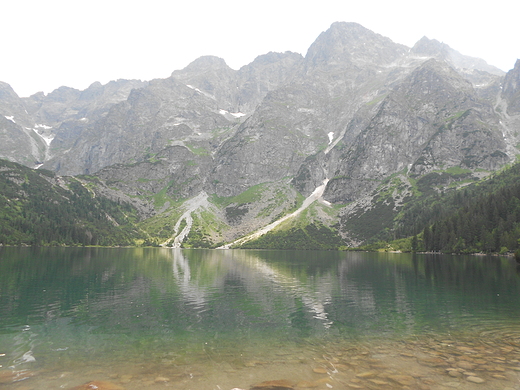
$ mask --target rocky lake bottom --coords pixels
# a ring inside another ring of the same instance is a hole
[[[121,356],[110,361],[87,362],[77,358],[70,360],[65,351],[57,361],[37,369],[1,370],[0,375],[0,388],[19,390],[61,389],[77,389],[120,390],[173,388],[181,390],[196,389],[226,390],[237,389],[271,390],[276,389],[413,389],[430,390],[465,389],[520,389],[520,331],[509,332],[505,329],[503,334],[457,335],[423,335],[400,340],[377,340],[339,341],[322,344],[310,340],[302,345],[282,345],[278,347],[266,345],[253,346],[238,353],[232,349],[215,351],[209,346],[187,356],[182,351],[158,352],[164,348],[159,347],[148,356]]]

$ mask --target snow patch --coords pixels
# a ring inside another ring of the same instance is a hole
[[[14,119],[14,116],[5,116],[4,114],[4,117],[14,123],[16,123]]]
[[[51,146],[50,145],[52,141],[55,137],[54,135],[48,136],[43,135],[39,133],[37,129],[31,129],[45,142],[47,146]]]
[[[84,117],[78,120],[81,122],[87,122],[88,120],[88,118]]]
[[[332,142],[334,138],[334,132],[329,132],[328,134],[329,140],[329,144],[332,143]]]
[[[191,85],[189,85],[187,84],[186,86],[203,95],[211,99],[216,100],[215,97],[210,94],[199,89]]]
[[[324,199],[322,198],[317,199],[319,200],[319,202],[329,207],[332,205],[329,201],[327,201]]]
[[[37,124],[36,123],[35,128],[43,129],[47,130],[52,129],[52,126],[48,126],[43,124]]]
[[[220,108],[219,113],[224,116],[229,115],[234,116],[232,117],[239,118],[245,116],[246,114],[240,112],[232,113],[229,112],[225,110],[221,109]]]

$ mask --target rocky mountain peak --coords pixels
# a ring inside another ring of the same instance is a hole
[[[465,79],[458,73],[445,61],[432,58],[425,62],[410,75],[410,80],[409,84],[421,90],[423,94],[431,94],[434,90],[437,91],[442,90],[445,94],[449,90],[466,93],[470,93],[472,91],[473,87],[471,83]],[[439,98],[443,98],[443,96],[439,96]],[[448,96],[444,96],[446,99]]]
[[[447,44],[442,43],[435,39],[430,39],[424,35],[416,44],[412,47],[411,52],[417,55],[421,55],[431,57],[436,57],[445,58],[448,54],[451,49]]]
[[[87,89],[83,91],[82,92],[79,97],[82,100],[87,100],[94,99],[99,96],[103,94],[103,89],[104,91],[103,85],[99,82],[93,82]]]
[[[0,81],[0,101],[2,101],[5,99],[11,100],[16,98],[17,100],[18,96],[11,86],[7,83],[3,82]]]
[[[76,100],[82,92],[76,89],[64,86],[62,86],[53,91],[46,96],[48,101],[58,102],[62,103],[69,102]]]
[[[231,69],[227,64],[224,59],[214,56],[207,55],[209,56],[202,56],[193,61],[181,71],[175,71],[171,74],[174,75],[179,73],[194,72],[198,72],[212,70],[229,70]]]
[[[387,38],[375,33],[368,29],[356,23],[337,22],[332,24],[328,30],[322,33],[310,47],[305,57],[307,65],[315,66],[349,64],[360,66],[371,64],[381,65],[391,63],[404,54],[408,50],[405,46],[397,44]]]
[[[0,114],[7,118],[10,122],[25,126],[31,126],[32,124],[31,120],[29,119],[21,98],[19,97],[10,85],[4,82],[0,82]]]
[[[455,68],[470,70],[478,69],[498,76],[503,76],[504,72],[481,59],[464,55],[453,49],[448,45],[435,39],[430,39],[424,36],[413,46],[410,52],[413,55],[424,57],[430,57],[445,61]]]

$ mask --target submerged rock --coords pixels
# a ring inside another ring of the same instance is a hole
[[[289,390],[294,388],[294,384],[290,381],[286,380],[274,380],[270,381],[265,381],[255,385],[251,387],[251,390]]]
[[[71,390],[125,390],[125,388],[118,385],[112,382],[104,381],[91,381],[81,385],[71,388]]]
[[[4,370],[0,370],[0,384],[7,384],[27,379],[32,376],[36,375],[36,373],[31,371],[24,371],[26,370],[20,371]]]
[[[314,373],[323,374],[327,374],[328,372],[329,371],[325,368],[321,367],[316,367],[318,368],[314,368],[313,371]]]
[[[484,383],[485,381],[485,380],[479,377],[473,376],[468,376],[466,379],[471,382],[476,383]]]
[[[414,384],[415,380],[412,376],[408,375],[389,375],[388,378],[402,386],[410,386]]]

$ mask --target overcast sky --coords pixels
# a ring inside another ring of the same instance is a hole
[[[9,83],[20,96],[28,96],[39,91],[47,93],[63,85],[83,90],[96,81],[104,83],[121,78],[148,80],[168,77],[173,70],[181,69],[202,55],[215,55],[224,59],[230,67],[237,69],[253,61],[256,56],[272,51],[294,51],[304,55],[313,41],[335,21],[357,22],[373,31],[410,47],[423,36],[446,43],[463,54],[481,58],[505,71],[510,70],[520,56],[520,36],[518,28],[518,11],[512,0],[495,0],[491,2],[480,2],[461,0],[411,1],[374,0],[370,1],[330,0],[309,1],[277,0],[248,1],[148,0],[5,0],[1,8],[0,34],[2,45],[0,60],[0,80]]]

